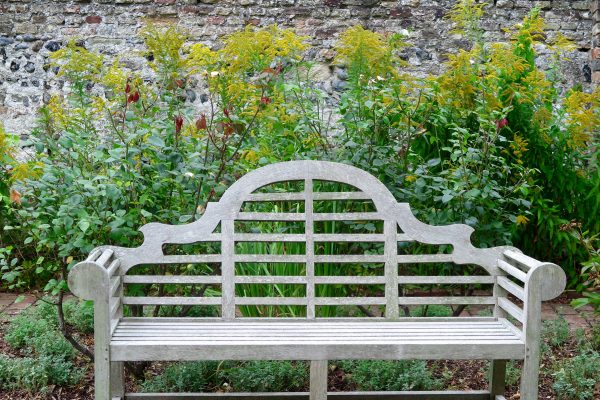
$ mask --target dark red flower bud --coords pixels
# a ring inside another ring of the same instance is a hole
[[[183,123],[183,118],[181,115],[177,115],[174,120],[175,124],[175,130],[177,134],[180,133]]]
[[[197,130],[203,130],[207,129],[207,122],[206,117],[204,113],[202,113],[200,117],[196,122],[196,126]]]
[[[137,92],[132,93],[128,96],[127,101],[129,103],[133,103],[138,101],[140,97],[139,92],[135,91]]]
[[[271,103],[271,99],[270,98],[266,96],[262,96],[260,100],[260,103],[264,105],[270,104]]]
[[[508,125],[508,120],[505,118],[502,119],[497,121],[496,122],[497,129],[501,129]]]
[[[181,79],[176,79],[174,82],[176,87],[180,88],[183,87],[184,83],[185,82]]]
[[[128,83],[127,82],[125,89],[125,93],[127,93],[128,94],[131,90],[130,84]]]
[[[230,114],[229,110],[228,108],[224,108],[224,112],[225,116],[229,118]]]

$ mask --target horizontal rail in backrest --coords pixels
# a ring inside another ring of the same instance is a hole
[[[496,305],[496,299],[492,296],[424,296],[422,297],[399,297],[399,304],[406,305]]]
[[[123,299],[123,304],[128,305],[220,305],[222,297],[168,297],[130,296],[125,296]]]
[[[123,278],[123,283],[130,284],[204,284],[219,284],[222,280],[222,276],[204,275],[196,275],[192,276],[188,275],[125,275]]]
[[[494,284],[496,279],[492,276],[401,276],[398,277],[399,284],[441,284],[439,285],[448,284]]]
[[[306,213],[286,213],[264,212],[238,212],[235,219],[241,221],[306,221]],[[383,220],[384,216],[377,212],[347,212],[343,213],[313,213],[313,221],[352,221],[375,220]]]
[[[235,233],[233,239],[237,242],[302,242],[306,241],[306,234],[270,233]],[[317,233],[313,235],[314,242],[385,242],[385,234],[377,234],[319,234]],[[405,234],[397,234],[397,241],[404,242],[413,241],[413,239]],[[216,240],[220,240],[220,235],[215,234]]]
[[[247,196],[243,201],[256,202],[287,201],[301,201],[305,200],[305,196],[304,192],[276,192],[272,193],[253,193]],[[334,201],[339,200],[371,200],[371,196],[363,192],[313,192],[313,200],[321,201],[324,200],[330,200]]]

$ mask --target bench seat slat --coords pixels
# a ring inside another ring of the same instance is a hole
[[[189,325],[152,323],[138,326],[123,322],[119,324],[111,342],[111,354],[116,361],[153,359],[160,360],[175,356],[184,360],[214,359],[219,357],[230,359],[327,359],[354,358],[359,359],[372,358],[376,359],[435,358],[445,359],[496,358],[508,357],[518,359],[523,358],[524,346],[521,338],[500,321],[496,323],[465,321],[461,323],[432,322],[418,324],[408,327],[406,322],[391,322],[379,323],[363,322],[347,323],[332,329],[333,323],[301,322],[293,324],[272,321],[260,323],[231,322],[225,323],[214,322]],[[380,329],[381,325],[387,326],[385,330]]]

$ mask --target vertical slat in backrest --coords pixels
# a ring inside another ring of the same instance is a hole
[[[310,319],[315,318],[316,314],[315,297],[316,299],[315,274],[314,233],[314,221],[313,216],[314,212],[313,197],[313,182],[311,178],[306,178],[304,181],[304,208],[306,217],[305,220],[305,248],[306,262],[305,266],[306,270],[306,295],[307,299],[306,312],[306,317]]]
[[[497,275],[505,275],[496,262],[508,248],[478,249],[471,245],[470,238],[473,229],[465,225],[431,226],[416,220],[407,203],[398,203],[381,182],[366,172],[351,166],[334,163],[313,161],[297,161],[276,164],[258,169],[241,178],[225,192],[218,203],[209,203],[202,218],[190,224],[175,226],[151,223],[141,228],[145,238],[143,245],[135,249],[113,248],[122,262],[121,270],[124,275],[131,267],[141,264],[221,263],[221,277],[214,276],[148,277],[124,276],[124,283],[146,282],[167,283],[221,283],[221,298],[125,298],[123,304],[221,304],[222,318],[233,319],[241,307],[251,305],[305,305],[307,318],[316,318],[318,306],[333,305],[385,306],[385,318],[395,319],[400,316],[400,307],[428,304],[463,304],[496,305],[497,310],[502,309],[495,296],[420,296],[402,295],[399,289],[414,285],[459,284],[495,284]],[[476,264],[483,268],[487,276],[416,276],[409,274],[399,274],[399,266],[424,263]],[[247,284],[290,284],[305,285],[304,297],[250,297],[236,294],[236,286]],[[236,274],[237,263],[304,263],[305,273],[297,276],[251,275]],[[304,242],[305,254],[236,254],[237,242]],[[315,254],[315,245],[329,242],[374,242],[383,244],[383,254]],[[328,297],[319,295],[318,285],[385,285],[384,297]],[[316,233],[316,225],[328,221],[350,221],[383,221],[383,231],[376,233]],[[270,233],[236,232],[236,221],[297,221],[304,224],[303,232]],[[330,276],[316,273],[316,266],[329,265],[339,266],[340,271],[346,263],[375,263],[383,265],[383,274],[374,276]],[[161,247],[168,243],[187,244],[206,241],[221,241],[221,254],[164,255]],[[315,201],[371,200],[376,211],[324,213],[315,212]],[[280,201],[304,201],[304,212],[260,212],[243,210],[244,202],[275,202]],[[451,254],[398,254],[398,242],[415,242],[433,245],[452,245]],[[260,192],[261,188],[275,183],[297,181],[304,183],[303,190],[298,192]],[[328,181],[354,187],[355,191],[337,192],[315,191],[315,182]],[[221,232],[214,231],[220,225]]]

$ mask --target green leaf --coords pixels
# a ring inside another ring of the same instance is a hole
[[[443,203],[447,203],[451,201],[454,197],[452,194],[447,193],[442,196],[441,200]]]
[[[90,226],[90,222],[86,220],[80,220],[78,224],[79,228],[85,233],[89,228]]]

